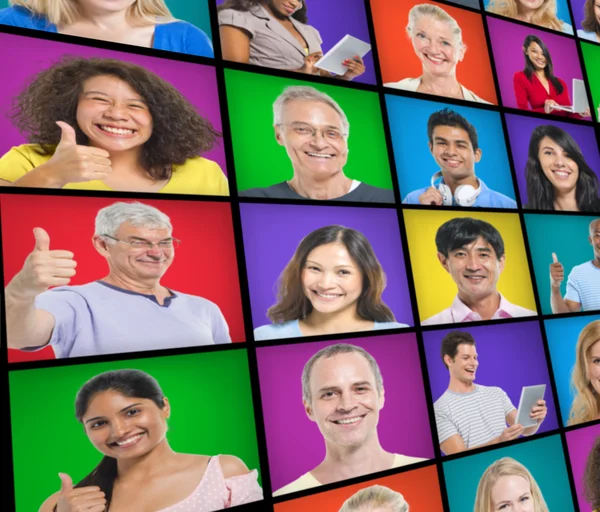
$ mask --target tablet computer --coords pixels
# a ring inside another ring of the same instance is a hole
[[[573,106],[565,106],[557,105],[553,107],[556,110],[561,110],[573,113],[583,114],[589,107],[589,104],[587,98],[587,93],[585,89],[585,84],[583,80],[577,79],[573,79],[572,85],[573,91]]]
[[[542,384],[543,385],[525,386],[522,389],[516,420],[515,424],[520,424],[525,428],[537,425],[537,420],[530,418],[531,410],[536,404],[538,400],[542,400],[544,397],[546,385]]]
[[[326,71],[340,75],[344,75],[348,69],[343,64],[344,60],[352,58],[358,54],[362,59],[371,49],[371,45],[356,38],[350,35],[346,35],[314,64],[315,66]]]

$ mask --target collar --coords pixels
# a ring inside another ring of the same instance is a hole
[[[145,294],[126,289],[104,282],[100,280],[98,280],[95,282],[99,284],[116,291],[131,295],[144,297],[150,300],[158,305],[162,307],[169,307],[172,300],[178,297],[178,295],[170,289],[168,287],[167,289],[171,295],[164,298],[164,305],[160,305],[155,295],[151,294]]]
[[[266,26],[295,48],[305,57],[306,53],[304,48],[292,34],[260,4],[259,4],[250,8],[249,12],[256,17],[267,21]],[[305,29],[305,25],[301,23],[291,16],[287,17],[296,29],[302,36],[308,45],[309,38]]]
[[[468,321],[477,321],[482,320],[481,316],[477,313],[473,311],[465,304],[461,300],[458,295],[456,295],[450,309],[454,322],[457,323]],[[492,317],[492,319],[507,318],[512,318],[510,311],[512,304],[505,299],[500,293],[500,302],[499,307]]]
[[[475,176],[480,186],[482,192],[490,190],[488,188],[482,179],[477,176]],[[443,174],[439,182],[445,184],[445,182],[443,176]],[[440,171],[441,173],[441,168]]]

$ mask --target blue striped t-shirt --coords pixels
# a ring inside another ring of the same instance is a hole
[[[582,311],[600,310],[600,268],[596,267],[591,260],[587,262],[573,267],[568,277],[567,284],[567,291],[564,299],[572,301],[582,304]]]

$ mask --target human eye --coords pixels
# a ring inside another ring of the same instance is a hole
[[[461,258],[465,256],[467,254],[463,251],[457,251],[454,253],[454,257]]]
[[[130,416],[128,417],[134,416],[140,413],[141,411],[141,409],[130,409],[126,412],[126,416]]]
[[[304,126],[299,126],[297,125],[293,127],[293,129],[294,131],[299,134],[306,134],[310,132],[311,131],[308,127]]]
[[[173,241],[171,240],[163,240],[165,241],[160,241],[158,245],[162,248],[172,248],[173,246]]]
[[[106,98],[102,97],[94,96],[90,98],[93,100],[102,103],[109,103],[109,102]]]
[[[327,137],[331,139],[337,139],[341,138],[341,134],[339,131],[335,130],[328,130],[326,133]]]
[[[351,273],[350,271],[345,269],[340,269],[338,273],[341,275],[347,276],[345,275],[350,275]]]
[[[135,240],[130,242],[131,247],[134,248],[139,249],[144,248],[148,246],[148,243],[144,241],[139,240]]]
[[[335,392],[333,391],[326,391],[328,392],[324,392],[321,396],[321,398],[326,399],[332,398],[335,396]]]
[[[90,425],[90,428],[95,429],[99,428],[105,425],[106,423],[106,421],[102,420],[98,420]]]

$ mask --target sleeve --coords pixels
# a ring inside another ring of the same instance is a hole
[[[187,24],[184,39],[185,54],[214,58],[214,54],[212,42],[205,32],[191,24]]]
[[[0,24],[9,26],[32,29],[38,29],[33,22],[33,18],[25,8],[9,7],[0,10]]]
[[[215,344],[222,344],[231,343],[231,339],[228,326],[224,316],[220,309],[217,305],[212,303],[211,321],[213,340]]]
[[[523,72],[517,72],[514,76],[513,82],[515,95],[518,107],[518,108],[526,110],[530,110],[529,103],[529,84],[527,83],[527,79]]]
[[[215,175],[216,189],[214,192],[214,195],[225,196],[230,196],[229,184],[228,179],[220,167],[216,162],[213,162],[214,166],[214,170],[213,171]]]
[[[440,444],[456,434],[459,434],[458,430],[455,425],[451,420],[447,412],[445,407],[437,403],[434,403],[434,409],[436,424],[438,435],[438,439]]]
[[[24,146],[12,147],[7,153],[0,158],[0,179],[2,179],[13,183],[30,171],[35,168],[35,165],[27,154],[27,150],[24,150]]]
[[[219,26],[227,25],[236,27],[244,30],[249,33],[251,38],[255,37],[255,28],[252,24],[249,13],[245,13],[234,9],[223,9],[218,14],[218,20]]]
[[[404,204],[419,204],[419,196],[421,195],[419,192],[423,193],[419,190],[415,191],[413,191],[408,194],[402,202]]]
[[[510,399],[504,390],[498,388],[498,392],[499,392],[505,417],[513,410],[517,408],[513,405]]]
[[[258,474],[256,470],[250,471],[250,473],[226,479],[225,484],[229,492],[229,507],[258,501],[263,499],[263,492],[257,480]]]
[[[566,293],[564,299],[582,304],[581,296],[580,292],[581,292],[580,286],[577,274],[574,268],[570,273],[567,280]]]

